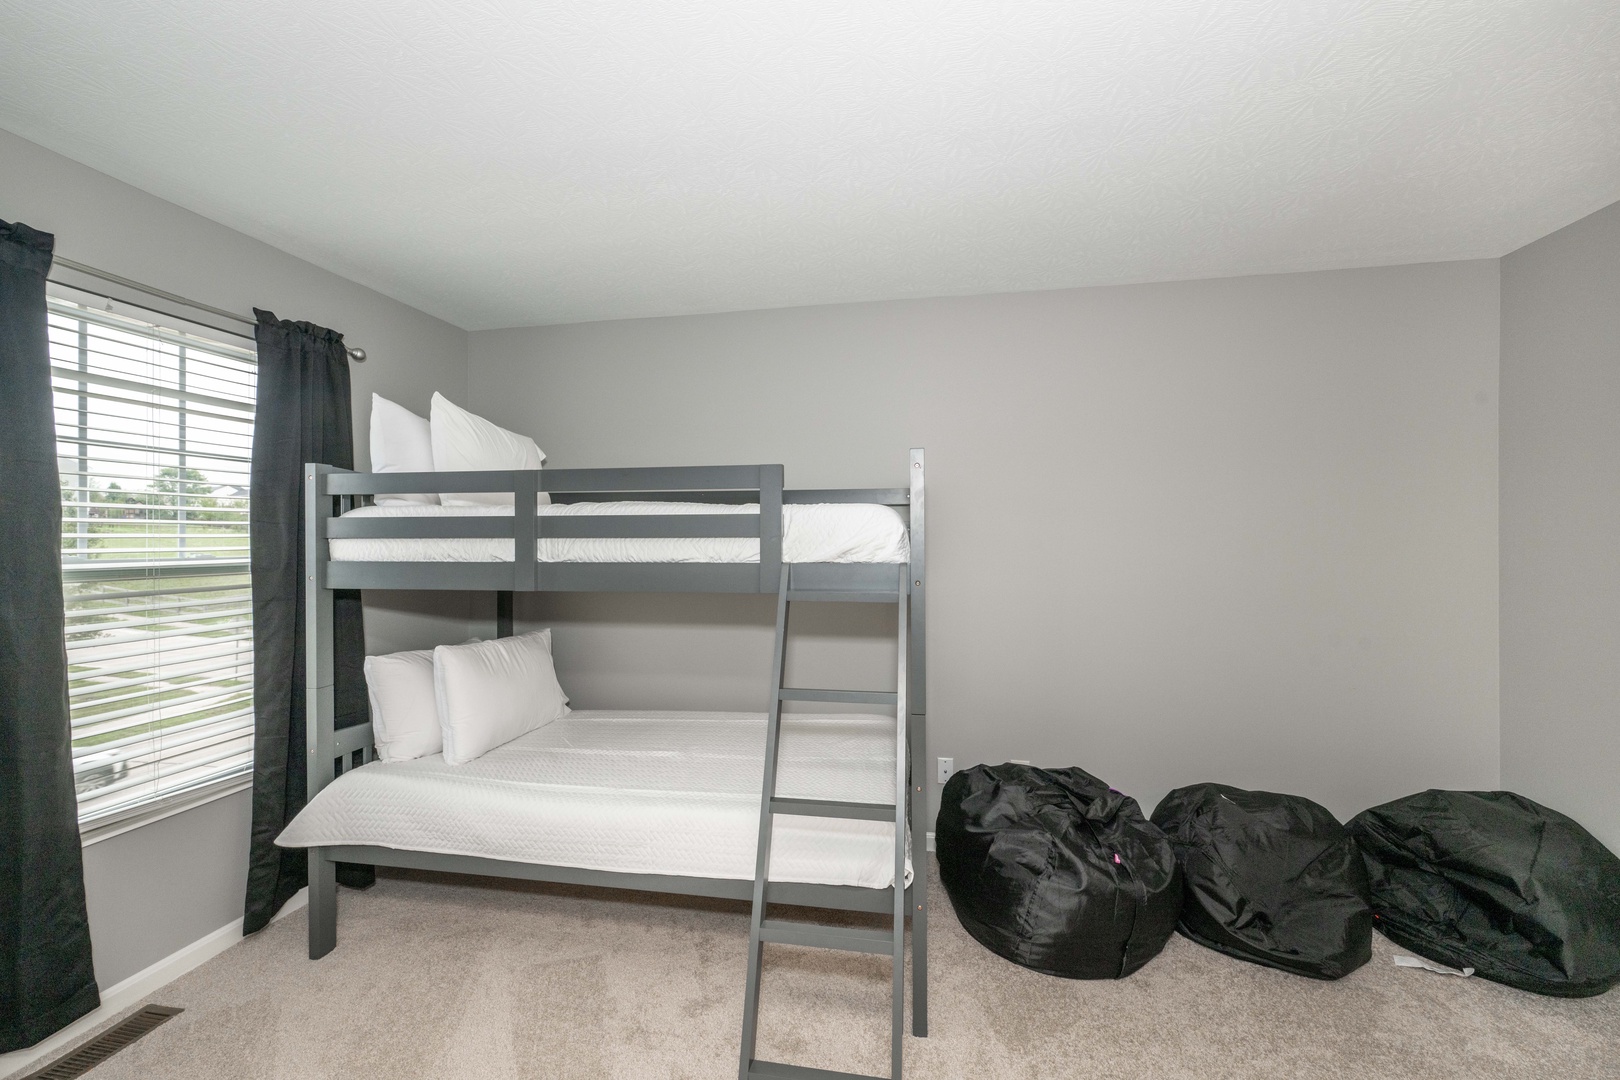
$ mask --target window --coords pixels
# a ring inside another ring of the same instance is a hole
[[[82,826],[111,821],[245,777],[252,763],[252,632],[248,545],[248,486],[256,381],[254,351],[53,296],[49,306],[49,332],[63,512],[62,550],[74,770]]]

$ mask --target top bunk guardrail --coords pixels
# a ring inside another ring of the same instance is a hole
[[[362,474],[326,465],[306,464],[306,557],[322,588],[451,589],[510,591],[632,591],[775,592],[782,571],[783,503],[868,502],[900,507],[915,532],[921,502],[921,451],[913,451],[910,488],[784,490],[782,465]],[[758,563],[602,563],[542,562],[534,558],[495,562],[367,562],[330,560],[327,540],[348,539],[512,539],[515,551],[536,551],[540,539],[758,538]],[[380,494],[510,493],[512,516],[448,515],[385,517],[342,517]],[[754,514],[656,514],[541,516],[536,511],[541,491],[555,503],[639,501],[759,504]],[[905,586],[906,569],[883,564],[820,565],[806,576],[846,590],[892,591]]]

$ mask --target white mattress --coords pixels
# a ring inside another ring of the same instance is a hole
[[[910,560],[905,520],[893,508],[878,504],[835,503],[831,504],[790,504],[783,507],[783,560],[792,563],[900,563]],[[545,538],[538,543],[539,562],[758,563],[758,538]],[[329,556],[335,561],[484,562],[513,560],[513,540],[484,538],[430,539],[406,538],[359,539],[331,539]],[[758,514],[758,505],[637,502],[582,503],[538,506],[539,516],[718,514]],[[483,516],[511,516],[511,506],[396,505],[360,507],[343,516],[357,518]]]
[[[621,872],[752,880],[754,874],[764,745],[765,715],[744,713],[578,711],[462,765],[450,766],[440,754],[407,762],[367,764],[334,780],[291,822],[275,842],[284,847],[354,844]],[[783,720],[778,795],[892,804],[895,784],[895,720],[889,716],[788,714]],[[893,884],[892,823],[783,816],[776,818],[770,873],[772,880],[881,888]]]

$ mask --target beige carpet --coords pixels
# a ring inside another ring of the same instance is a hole
[[[341,890],[338,950],[317,963],[304,958],[305,918],[295,913],[154,995],[153,1000],[188,1010],[92,1072],[96,1080],[219,1078],[726,1078],[735,1076],[746,946],[747,909],[722,902],[422,875],[384,878],[366,894]],[[1319,983],[1228,959],[1177,936],[1144,970],[1121,982],[1070,982],[1027,972],[983,950],[956,922],[935,878],[930,1037],[906,1040],[906,1068],[913,1078],[1282,1078],[1620,1078],[1620,992],[1578,1002],[1542,998],[1476,979],[1461,980],[1393,967],[1394,946],[1379,938],[1372,963],[1337,983]],[[884,959],[770,945],[762,1029],[762,1056],[800,1064],[882,1073],[887,1061],[888,978]]]

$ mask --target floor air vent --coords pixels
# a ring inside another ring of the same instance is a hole
[[[182,1011],[180,1008],[153,1005],[146,1006],[40,1070],[28,1074],[19,1080],[69,1080],[79,1077]]]

